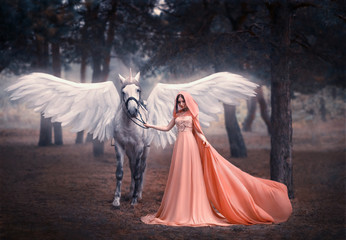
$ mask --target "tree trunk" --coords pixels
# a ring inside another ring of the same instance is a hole
[[[293,187],[292,166],[292,120],[291,111],[290,90],[291,86],[289,72],[289,57],[290,35],[290,19],[291,15],[288,1],[277,1],[271,5],[271,17],[272,23],[271,32],[272,38],[271,61],[271,104],[272,108],[271,121],[272,132],[271,139],[270,166],[271,179],[286,184],[288,188],[288,194],[290,198],[294,197]]]
[[[224,108],[225,122],[227,132],[230,145],[231,156],[236,158],[247,157],[247,151],[246,146],[244,142],[236,116],[236,108],[235,106],[223,104]]]
[[[93,154],[96,158],[97,157],[104,155],[104,142],[100,142],[99,140],[95,139],[93,141]]]
[[[81,83],[85,83],[86,81],[86,76],[87,56],[86,49],[83,48],[82,50],[81,59],[80,76],[80,81]],[[75,143],[78,144],[82,144],[83,142],[84,135],[84,131],[81,131],[76,134],[76,138]]]
[[[223,104],[224,110],[225,125],[227,133],[230,146],[230,150],[231,154],[232,157],[237,158],[247,157],[247,149],[245,143],[243,139],[242,133],[238,123],[238,121],[236,117],[236,107],[231,105]],[[223,63],[219,63],[217,61],[214,65],[214,68],[216,72],[228,71],[229,70],[228,66]]]
[[[52,65],[53,75],[57,77],[61,77],[61,69],[60,52],[60,48],[59,43],[52,43]],[[57,122],[55,122],[53,123],[54,131],[54,143],[57,145],[63,145],[63,139],[61,123]]]
[[[38,146],[47,146],[52,145],[52,126],[51,119],[49,118],[44,118],[42,114],[41,113],[40,128],[40,133]]]
[[[321,96],[320,99],[320,112],[322,121],[326,122],[327,118],[326,120],[326,113],[327,113],[325,105],[325,101],[323,96]]]
[[[100,82],[101,76],[102,76],[101,65],[101,59],[100,53],[95,53],[93,56],[93,67],[92,82],[95,83]],[[102,156],[104,153],[104,142],[100,142],[98,139],[94,139],[92,140],[93,144],[93,154],[95,157]]]
[[[63,145],[63,144],[62,127],[60,122],[55,122],[53,123],[54,133],[54,144],[57,145]]]
[[[247,108],[248,110],[247,115],[244,121],[243,126],[243,131],[247,132],[251,132],[252,126],[252,124],[255,118],[256,110],[256,97],[251,97],[247,102]]]
[[[75,142],[75,144],[83,144],[84,135],[84,131],[79,131],[81,132],[77,132]]]
[[[93,141],[93,135],[89,133],[88,132],[86,138],[85,142],[88,143]]]
[[[271,179],[281,182],[286,184],[288,188],[289,198],[294,198],[293,187],[292,150],[292,136],[291,113],[291,107],[289,90],[290,86],[290,82],[272,82],[272,95],[271,99],[272,105],[272,113],[271,124],[272,128],[271,143],[270,164],[271,169]]]
[[[103,81],[107,81],[109,76],[110,68],[111,52],[113,44],[115,32],[116,11],[117,9],[117,1],[112,1],[112,4],[110,9],[108,13],[109,17],[108,16],[109,21],[108,22],[107,37],[105,43],[106,50],[103,59],[103,72],[102,70],[103,77]]]
[[[268,114],[267,105],[267,104],[264,98],[262,86],[256,89],[257,95],[256,97],[260,107],[260,110],[261,116],[267,127],[267,131],[270,136],[271,134],[271,127],[270,118]]]
[[[40,35],[36,35],[36,60],[34,64],[34,68],[38,71],[43,71],[43,72],[47,71],[48,67],[48,44],[46,40],[41,36]],[[40,133],[38,145],[41,146],[47,146],[52,144],[52,128],[51,119],[49,118],[44,118],[42,114],[41,113],[40,126]]]
[[[93,34],[92,38],[96,46],[99,46],[99,48],[91,49],[92,65],[93,71],[92,78],[92,82],[95,83],[107,80],[109,72],[110,56],[112,46],[114,38],[115,28],[115,23],[116,17],[115,15],[117,7],[117,1],[112,1],[107,13],[108,25],[107,29],[107,21],[103,21],[100,19],[98,19],[98,15],[99,6],[91,10],[91,19],[96,22],[98,22],[101,24],[95,24],[91,25]],[[93,142],[93,150],[94,156],[98,156],[103,155],[104,151],[104,143],[94,139]]]

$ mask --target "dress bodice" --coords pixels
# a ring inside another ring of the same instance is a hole
[[[192,132],[193,127],[192,116],[190,115],[182,115],[184,116],[179,116],[175,119],[175,123],[177,127],[179,133],[180,132]]]

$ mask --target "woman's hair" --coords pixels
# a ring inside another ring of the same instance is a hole
[[[181,97],[186,103],[184,96],[182,94],[178,94],[180,95],[177,95],[176,100],[176,104],[175,109],[176,107],[176,113],[178,113],[178,98]]]

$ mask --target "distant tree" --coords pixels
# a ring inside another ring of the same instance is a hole
[[[61,63],[60,46],[59,42],[54,42],[51,44],[52,58],[52,71],[53,75],[57,77],[61,77]],[[61,123],[57,122],[56,122],[53,123],[54,135],[54,143],[57,145],[63,145],[63,141],[62,128]]]
[[[1,16],[0,27],[1,31],[0,38],[0,72],[6,71],[11,73],[18,74],[27,71],[27,69],[31,67],[33,52],[33,45],[36,43],[33,41],[32,30],[32,24],[27,13],[27,10],[32,8],[32,5],[30,1],[26,1],[16,0],[12,1],[8,0],[3,0],[0,5],[0,18]]]
[[[142,3],[142,1],[116,1],[112,0],[94,1],[84,1],[77,13],[81,16],[83,24],[79,34],[81,37],[80,46],[82,46],[80,54],[81,62],[81,76],[85,69],[86,58],[89,58],[92,70],[92,83],[102,82],[108,80],[110,69],[111,53],[126,62],[132,52],[139,52],[135,47],[140,40],[136,31],[141,24],[137,25],[137,29],[134,23],[140,23],[140,15],[144,13],[145,6],[151,5],[149,0],[148,3]],[[95,139],[93,142],[93,152],[95,156],[99,156],[103,154],[104,150],[104,143]],[[138,4],[142,4],[144,8],[139,8]],[[89,133],[87,139],[93,138]]]
[[[81,29],[81,33],[83,44],[87,46],[87,53],[83,49],[81,56],[82,61],[81,74],[84,70],[85,58],[86,53],[90,56],[92,69],[92,82],[95,83],[107,80],[109,72],[110,57],[115,30],[114,23],[115,25],[115,18],[117,7],[117,1],[85,1],[81,6],[79,13],[82,18],[84,25]],[[94,139],[93,142],[93,150],[94,156],[101,156],[104,152],[104,143]]]
[[[173,73],[177,78],[194,74],[199,71],[206,70],[210,72],[215,71],[229,71],[238,73],[242,73],[243,69],[243,62],[247,56],[243,51],[246,46],[243,42],[247,42],[252,39],[247,36],[248,32],[246,22],[251,14],[254,6],[250,4],[232,4],[227,1],[215,1],[211,3],[208,1],[165,1],[165,6],[162,7],[162,12],[160,16],[161,22],[156,22],[157,26],[154,36],[151,40],[157,44],[147,45],[150,49],[154,48],[156,50],[150,59],[147,64],[148,69],[162,71],[167,70]],[[236,119],[235,112],[229,107],[225,106],[227,118],[233,120],[225,122],[230,142],[231,152],[233,157],[246,157],[246,149],[238,123],[234,119]]]
[[[2,31],[7,31],[1,34],[2,38],[1,50],[0,65],[0,71],[4,70],[16,74],[24,73],[30,71],[37,71],[51,73],[57,76],[60,76],[61,63],[60,46],[64,36],[69,30],[69,24],[71,17],[71,8],[61,0],[56,0],[50,1],[46,0],[42,1],[38,4],[33,1],[28,1],[20,0],[10,1],[4,0],[0,7],[1,18],[5,20],[3,26]],[[39,145],[43,146],[52,144],[52,126],[50,119],[46,119],[41,115],[40,134]],[[62,145],[62,132],[60,124],[56,123],[54,127],[55,144]]]
[[[290,59],[289,55],[290,45],[290,40],[291,20],[292,12],[288,1],[276,1],[268,6],[271,16],[271,39],[272,43],[271,60],[271,105],[272,109],[271,122],[272,131],[271,138],[270,167],[271,171],[271,179],[285,183],[288,188],[288,193],[290,198],[294,197],[293,191],[292,164],[292,119],[290,95],[291,91],[291,82],[289,74]]]
[[[271,134],[271,127],[270,118],[268,114],[266,100],[264,99],[263,90],[262,86],[259,86],[256,90],[256,95],[255,97],[251,97],[247,102],[247,106],[248,112],[246,118],[244,119],[243,126],[243,131],[247,132],[252,130],[252,124],[255,118],[256,111],[257,107],[256,106],[258,101],[260,108],[260,113],[263,120],[267,127],[267,130],[268,134]]]
[[[44,61],[47,66],[45,72],[49,72],[58,77],[61,75],[61,61],[60,46],[64,40],[64,38],[70,30],[69,22],[73,21],[73,10],[70,5],[66,4],[61,0],[55,0],[53,1],[42,1],[40,4],[32,3],[32,12],[28,11],[29,18],[33,24],[32,27],[33,34],[38,42],[37,46],[43,43],[44,49],[49,53],[45,57]],[[41,121],[39,145],[42,146],[51,144],[52,140],[51,139],[52,125],[54,129],[54,143],[57,145],[63,145],[62,129],[61,124],[56,122],[52,124],[50,123],[50,118],[46,119],[41,116]],[[38,68],[39,72],[41,67],[39,63]]]
[[[271,175],[273,179],[283,182],[288,186],[290,198],[294,196],[292,182],[292,125],[290,101],[294,91],[307,92],[313,92],[326,85],[331,84],[345,87],[343,66],[345,61],[345,31],[343,31],[345,22],[345,7],[341,1],[285,1],[265,1],[260,3],[248,1],[189,1],[174,1],[166,0],[161,7],[160,21],[154,32],[152,40],[155,44],[147,44],[148,48],[155,50],[149,59],[147,69],[154,71],[162,71],[167,70],[182,76],[214,67],[216,71],[223,70],[242,73],[244,70],[259,80],[260,84],[271,85],[271,100],[272,104],[271,123],[269,123],[265,105],[261,97],[261,113],[272,135],[271,166]],[[323,101],[321,101],[321,112],[323,109]]]
[[[319,1],[318,4],[312,1],[293,2],[291,1],[273,1],[267,4],[271,21],[271,96],[272,113],[271,118],[271,152],[270,156],[271,178],[277,181],[285,183],[288,188],[288,193],[290,198],[294,198],[292,170],[292,121],[291,98],[293,90],[304,92],[313,92],[322,87],[329,84],[343,86],[345,86],[344,77],[344,70],[340,67],[345,59],[345,55],[341,53],[345,48],[345,42],[341,40],[345,35],[345,31],[337,31],[345,24],[345,6],[341,6],[339,11],[340,2],[323,1]],[[303,74],[308,70],[311,76],[317,72],[320,76],[313,77]],[[325,33],[334,35],[333,39],[328,38],[327,35],[321,38]],[[325,16],[327,13],[328,17],[321,21],[321,16]],[[330,74],[331,67],[334,74]],[[333,22],[332,26],[327,22]],[[320,78],[323,81],[315,81]],[[341,43],[337,45],[337,40]],[[313,69],[317,71],[310,71]]]

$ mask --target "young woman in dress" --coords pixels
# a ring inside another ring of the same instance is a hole
[[[180,92],[176,98],[173,118],[167,126],[156,126],[145,123],[146,127],[168,132],[176,125],[179,132],[174,147],[168,179],[160,207],[156,214],[148,215],[140,219],[147,224],[159,224],[177,226],[210,226],[214,225],[225,226],[232,224],[242,224],[246,225],[278,223],[286,221],[292,212],[292,207],[287,192],[287,187],[283,184],[275,181],[254,177],[242,171],[223,158],[207,141],[202,131],[198,118],[199,107],[188,92]]]

